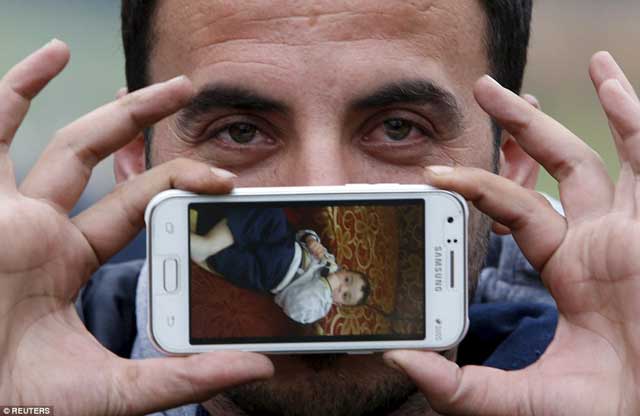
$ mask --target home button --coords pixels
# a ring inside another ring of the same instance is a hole
[[[177,291],[178,287],[178,263],[176,259],[166,259],[163,263],[163,282],[164,288],[167,293],[172,293]]]

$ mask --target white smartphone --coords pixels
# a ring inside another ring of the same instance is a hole
[[[163,192],[152,200],[146,210],[147,236],[147,254],[150,295],[149,335],[159,349],[169,354],[186,354],[217,350],[237,350],[270,353],[317,353],[328,352],[366,353],[394,349],[419,349],[446,350],[458,344],[465,335],[468,325],[467,242],[468,208],[463,198],[457,194],[421,185],[377,184],[355,184],[342,186],[315,187],[237,188],[227,195],[207,196],[178,191]]]

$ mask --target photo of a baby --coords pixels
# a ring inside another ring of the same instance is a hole
[[[273,203],[197,203],[189,205],[189,257],[190,335],[192,343],[297,341],[302,339],[317,341],[369,339],[419,339],[425,332],[425,296],[424,228],[425,208],[421,201],[403,201],[366,203],[362,201],[322,203],[301,202],[278,205]],[[235,318],[220,325],[220,319],[231,310]]]
[[[317,233],[311,229],[293,230],[282,208],[236,208],[225,211],[225,216],[204,235],[192,232],[190,236],[191,259],[203,269],[221,276],[238,287],[273,294],[275,303],[280,306],[287,316],[298,323],[307,324],[315,322],[327,315],[333,305],[352,306],[365,304],[370,292],[370,282],[364,273],[344,269],[337,264],[333,255],[323,246]]]

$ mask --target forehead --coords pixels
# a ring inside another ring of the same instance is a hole
[[[476,0],[398,0],[322,1],[306,2],[286,0],[237,2],[213,0],[159,0],[155,18],[160,33],[195,36],[197,41],[190,46],[197,48],[227,41],[252,41],[258,39],[264,42],[284,43],[291,45],[308,45],[316,42],[365,40],[373,38],[394,39],[421,36],[428,32],[442,31],[452,24],[457,25],[455,32],[464,35],[466,26],[474,23],[471,19],[479,10]],[[190,30],[198,28],[199,32],[195,33]]]
[[[361,275],[361,274],[356,272],[350,271],[349,271],[345,274],[348,276],[353,278],[354,280],[358,281],[362,281],[364,280]]]
[[[215,76],[242,78],[249,83],[287,80],[292,84],[313,78],[325,91],[345,79],[351,85],[354,77],[361,83],[392,77],[400,71],[409,77],[427,69],[444,83],[457,84],[466,79],[474,80],[487,70],[484,42],[485,17],[478,0],[292,1],[281,0],[273,1],[160,0],[154,18],[154,45],[151,57],[150,74],[154,82],[182,73],[190,76],[197,85]]]
[[[349,275],[351,278],[351,283],[349,286],[348,290],[355,296],[359,295],[364,289],[365,284],[364,280],[361,276],[361,275],[356,273],[352,273]]]

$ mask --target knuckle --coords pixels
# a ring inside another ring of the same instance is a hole
[[[53,134],[51,142],[54,144],[63,142],[65,139],[67,135],[66,134],[66,127],[62,127],[62,128],[56,130]]]
[[[140,392],[140,383],[141,375],[138,366],[129,363],[124,365],[121,372],[117,376],[112,385],[114,389],[108,397],[108,407],[111,414],[122,415],[132,414],[134,410],[133,404],[135,400],[141,399],[132,395],[136,392]]]
[[[119,197],[120,197],[128,192],[129,184],[131,184],[134,179],[135,178],[128,178],[127,180],[117,183],[113,187],[111,192],[114,196]]]
[[[578,157],[560,158],[553,169],[557,174],[557,179],[561,180],[577,173],[592,172],[596,170],[600,170],[605,168],[605,164],[601,156],[591,148],[583,149],[582,155]]]
[[[98,164],[101,159],[99,154],[87,143],[82,143],[70,136],[69,132],[65,126],[61,129],[56,131],[53,136],[52,142],[47,151],[48,153],[65,160],[69,160],[76,161],[84,170],[83,174],[90,174],[91,169]]]
[[[135,200],[131,196],[135,193],[139,193],[140,182],[135,180],[136,179],[132,178],[118,184],[117,184],[108,196],[111,200],[117,212],[124,219],[131,230],[136,230],[139,226],[139,222],[142,214],[140,209],[137,205]]]
[[[573,172],[574,172],[578,163],[575,159],[560,158],[552,165],[550,170],[554,173],[554,177],[559,181],[569,176]]]
[[[126,95],[116,100],[117,105],[119,106],[120,110],[124,112],[130,120],[135,127],[140,130],[144,128],[147,124],[143,118],[139,115],[139,110],[144,104],[144,99],[140,93],[136,92],[131,94]]]
[[[15,102],[20,104],[27,105],[30,100],[28,95],[21,91],[14,85],[8,80],[4,78],[0,80],[0,94],[6,99],[10,99]]]
[[[168,163],[169,170],[173,173],[184,173],[185,171],[192,170],[200,164],[193,160],[183,157],[178,158],[174,159]]]
[[[536,203],[536,205],[540,206],[551,207],[551,203],[549,201],[545,196],[538,192],[530,189],[529,193]],[[538,208],[539,207],[531,206],[531,210],[537,210]]]
[[[604,168],[606,165],[602,156],[592,149],[588,149],[590,150],[590,157],[589,164],[590,162],[590,167],[597,168]]]
[[[127,108],[134,107],[139,103],[141,102],[140,95],[138,92],[132,92],[134,93],[127,94],[123,96],[118,98],[116,101],[121,107],[126,109]]]
[[[508,126],[508,130],[512,135],[516,136],[520,136],[524,134],[529,131],[534,122],[535,116],[530,113],[525,113],[515,117],[511,120],[509,120]]]

